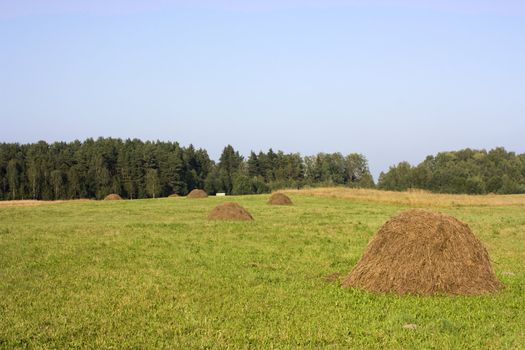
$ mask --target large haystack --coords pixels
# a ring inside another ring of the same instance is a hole
[[[222,204],[221,204],[216,207],[209,213],[208,218],[210,220],[235,220],[248,221],[253,220],[253,218],[248,211],[238,204],[233,202],[227,202]]]
[[[207,193],[204,191],[200,189],[193,189],[187,196],[187,198],[197,199],[198,198],[204,198],[208,197]]]
[[[120,195],[116,194],[111,194],[107,195],[104,199],[105,200],[122,200],[122,197]]]
[[[293,205],[293,203],[290,198],[286,195],[282,193],[276,193],[272,194],[268,202],[268,204],[273,205]]]
[[[444,294],[470,295],[495,292],[503,287],[493,272],[487,251],[475,236],[467,225],[450,216],[421,210],[409,210],[389,220],[379,231],[369,244],[362,258],[343,282],[343,286],[349,286],[361,288],[374,292],[423,295]]]

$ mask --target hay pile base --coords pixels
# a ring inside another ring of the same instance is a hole
[[[293,205],[293,203],[290,198],[286,195],[282,193],[276,193],[272,194],[268,202],[268,204],[273,205]]]
[[[232,202],[227,202],[222,204],[221,204],[216,207],[209,213],[208,218],[210,220],[234,220],[249,221],[254,219],[243,207],[236,203]]]
[[[198,198],[204,198],[208,197],[207,193],[204,191],[200,189],[193,189],[187,196],[187,198],[197,199]]]
[[[379,231],[369,244],[362,258],[343,282],[343,286],[362,288],[372,292],[423,295],[445,294],[466,295],[492,293],[504,287],[495,276],[486,250],[467,225],[450,216],[421,210],[409,210],[389,220]]]
[[[122,197],[120,195],[116,194],[111,194],[107,195],[104,199],[105,200],[122,200]]]

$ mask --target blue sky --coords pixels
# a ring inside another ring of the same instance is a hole
[[[278,149],[305,154],[321,152],[360,152],[368,157],[373,175],[400,161],[420,162],[428,154],[467,147],[486,148],[500,146],[525,153],[525,6],[521,1],[461,1],[359,0],[203,1],[76,1],[72,0],[26,1],[0,1],[0,142],[66,141],[101,136],[170,140],[206,148],[214,159],[228,142],[246,155],[252,150]]]

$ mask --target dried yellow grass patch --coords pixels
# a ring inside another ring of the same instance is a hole
[[[405,192],[385,191],[369,189],[361,189],[338,187],[330,188],[317,188],[281,191],[288,194],[300,194],[327,197],[379,202],[418,206],[422,205],[429,206],[525,206],[525,195],[497,195],[493,194],[485,195],[465,195],[443,194],[436,194],[421,190],[410,190]]]
[[[3,207],[28,206],[35,206],[52,204],[56,204],[68,202],[68,203],[75,202],[82,202],[89,201],[89,199],[77,199],[75,200],[56,200],[52,201],[38,200],[16,200],[4,201],[0,201],[0,208]]]

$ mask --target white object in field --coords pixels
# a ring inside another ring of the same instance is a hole
[[[216,196],[226,196],[226,194],[224,193],[216,193]]]

